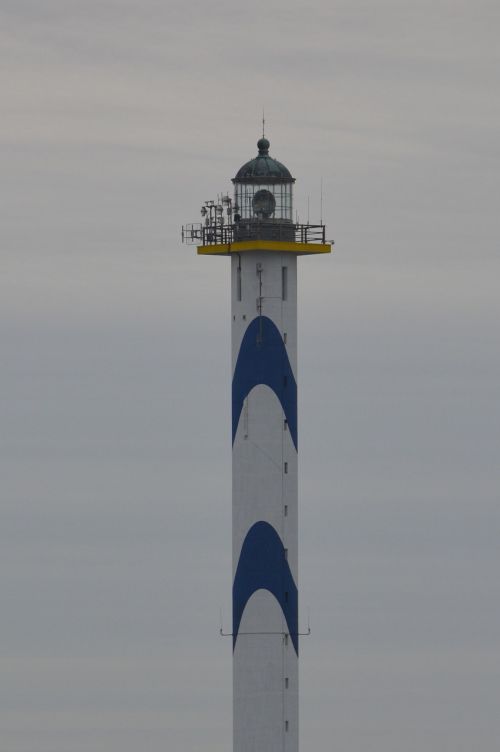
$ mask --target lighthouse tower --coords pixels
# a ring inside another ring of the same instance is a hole
[[[202,223],[183,227],[183,240],[198,244],[198,254],[231,257],[231,270],[233,505],[232,510],[233,590],[232,642],[233,646],[233,752],[298,752],[298,664],[299,642],[298,606],[297,347],[297,256],[331,252],[331,245],[325,242],[325,226],[293,222],[293,188],[295,180],[287,168],[269,155],[269,141],[263,137],[258,142],[258,155],[240,168],[234,179],[234,196],[224,195],[202,206]]]

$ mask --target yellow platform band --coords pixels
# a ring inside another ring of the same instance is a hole
[[[197,246],[197,253],[200,255],[229,255],[236,253],[255,251],[284,252],[294,253],[298,255],[307,255],[331,253],[332,244],[306,243],[283,241],[259,240],[251,240],[247,241],[240,241],[228,244]]]

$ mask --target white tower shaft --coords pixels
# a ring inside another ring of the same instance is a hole
[[[297,258],[295,253],[257,250],[231,254],[232,271],[233,467],[233,676],[234,752],[298,752],[298,606],[297,411]]]

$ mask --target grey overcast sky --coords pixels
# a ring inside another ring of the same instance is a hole
[[[180,243],[180,224],[197,220],[201,202],[228,188],[240,164],[255,155],[263,105],[272,152],[295,174],[298,215],[318,219],[320,178],[324,185],[324,218],[336,243],[335,255],[301,260],[299,301],[301,461],[300,610],[303,626],[310,608],[313,635],[301,642],[301,748],[354,752],[493,752],[500,740],[499,255],[500,7],[497,0],[372,0],[213,2],[164,0],[0,0],[0,143],[2,166],[0,214],[1,467],[0,548],[0,750],[7,752],[231,752],[231,645],[218,635],[220,607],[228,626],[231,591],[229,277],[226,259],[200,258]]]

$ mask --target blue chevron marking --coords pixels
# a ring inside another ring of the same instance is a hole
[[[295,650],[298,656],[298,591],[285,555],[285,550],[280,537],[274,528],[267,522],[259,521],[250,528],[243,543],[233,585],[233,650],[235,646],[244,609],[253,593],[260,589],[266,589],[275,597],[282,609]]]
[[[282,337],[278,329],[271,319],[265,316],[261,316],[254,319],[249,325],[243,336],[234,372],[232,384],[232,433],[234,442],[244,401],[252,388],[260,384],[266,385],[274,391],[281,403],[295,448],[298,448],[297,425],[297,386]]]

